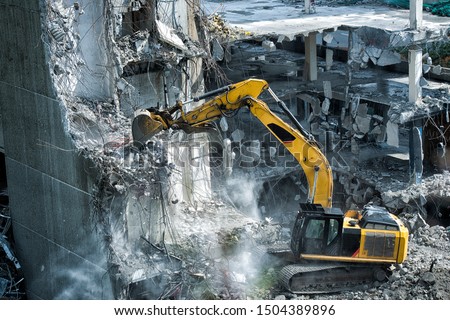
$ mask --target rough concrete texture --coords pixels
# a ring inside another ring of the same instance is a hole
[[[106,270],[106,258],[98,246],[99,239],[91,233],[89,210],[91,206],[91,189],[94,183],[88,175],[79,172],[89,172],[92,164],[77,153],[74,144],[67,131],[66,110],[57,96],[48,67],[48,51],[42,37],[41,13],[45,12],[43,1],[31,1],[19,4],[9,1],[0,1],[2,34],[1,65],[5,73],[0,82],[2,115],[9,195],[9,204],[16,241],[15,249],[28,279],[27,290],[28,298],[47,298],[66,297],[68,291],[82,287],[86,290],[72,292],[67,295],[82,298],[99,297],[98,286],[109,287],[103,276]],[[106,290],[104,294],[105,298],[112,297]],[[87,276],[78,278],[81,273]],[[78,285],[72,286],[76,279]],[[67,270],[62,272],[63,265]]]

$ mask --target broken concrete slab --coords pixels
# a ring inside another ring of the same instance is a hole
[[[376,64],[380,66],[387,66],[397,64],[401,62],[401,57],[399,53],[388,50],[383,50],[380,56],[377,60],[377,62]]]
[[[224,3],[220,14],[233,26],[247,30],[259,35],[270,34],[292,36],[307,36],[310,32],[335,30],[341,27],[354,28],[365,26],[376,28],[383,26],[384,29],[395,32],[402,31],[409,25],[409,14],[403,10],[395,10],[391,7],[383,6],[336,6],[331,10],[325,6],[316,6],[316,13],[312,15],[305,14],[293,3],[277,1],[272,1],[266,10],[259,10],[257,14],[252,14],[259,8],[257,0]],[[442,17],[436,17],[428,13],[424,13],[424,28],[438,30],[445,29],[449,21]],[[206,1],[204,7],[208,10],[217,9],[217,3]],[[422,32],[421,36],[425,39],[426,35]]]
[[[171,28],[159,20],[155,20],[155,23],[157,27],[159,34],[161,40],[183,51],[187,51],[188,49],[180,37],[176,34],[175,30]]]
[[[380,58],[381,55],[383,51],[381,48],[379,48],[371,46],[372,47],[367,47],[365,50],[367,54],[371,57],[375,58],[376,59]]]
[[[398,124],[388,121],[386,125],[387,143],[387,144],[395,147],[399,147],[399,139]]]
[[[364,134],[368,133],[370,130],[371,118],[372,117],[368,116],[363,117],[358,115],[355,118],[355,123],[357,126],[357,132],[360,132]]]
[[[268,40],[264,40],[261,45],[262,45],[262,47],[270,52],[274,51],[276,50],[276,46],[275,45],[272,41]]]

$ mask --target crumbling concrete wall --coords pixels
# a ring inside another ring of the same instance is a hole
[[[161,270],[170,270],[171,264],[166,261],[154,262],[164,244],[175,239],[177,235],[170,229],[172,216],[180,210],[174,205],[181,200],[195,205],[200,193],[202,202],[210,196],[208,168],[201,165],[208,143],[206,138],[182,136],[180,141],[196,147],[186,153],[186,167],[169,164],[168,157],[178,147],[177,143],[169,143],[171,135],[163,134],[140,150],[131,144],[131,119],[134,109],[158,106],[156,102],[173,104],[177,98],[184,99],[202,89],[202,49],[181,31],[195,34],[194,11],[199,2],[183,1],[165,5],[157,17],[165,17],[155,31],[153,22],[148,27],[131,34],[120,29],[122,8],[131,13],[133,1],[107,1],[85,4],[75,1],[33,1],[18,5],[11,1],[0,1],[2,34],[2,65],[5,75],[0,84],[2,104],[2,123],[12,218],[18,256],[23,262],[29,298],[132,298],[140,292],[137,283],[156,277],[164,283]],[[177,199],[173,197],[176,183],[181,189]],[[188,166],[192,161],[201,162],[199,167]],[[156,253],[148,254],[148,249],[157,247]],[[161,295],[160,287],[150,297]],[[151,6],[153,2],[138,1]]]
[[[93,231],[90,220],[93,180],[95,173],[90,173],[93,164],[79,154],[67,129],[67,114],[63,103],[58,97],[53,79],[49,67],[48,35],[43,32],[42,22],[47,13],[46,1],[30,1],[18,3],[14,1],[2,0],[0,4],[1,46],[2,79],[0,83],[1,109],[10,204],[17,254],[21,261],[27,282],[28,298],[108,298],[112,297],[109,280],[103,276],[107,272],[106,253],[101,247],[102,242]]]

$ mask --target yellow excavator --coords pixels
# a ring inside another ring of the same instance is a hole
[[[314,138],[298,121],[283,102],[276,96],[265,80],[250,79],[220,88],[185,102],[178,101],[174,106],[166,110],[144,109],[137,111],[132,124],[132,135],[135,143],[144,144],[160,131],[170,129],[180,129],[190,132],[202,129],[213,121],[225,116],[234,115],[239,109],[246,108],[286,147],[302,167],[308,183],[308,200],[301,204],[291,235],[290,254],[289,263],[280,270],[280,280],[284,287],[295,293],[313,293],[339,291],[350,285],[361,283],[367,279],[381,281],[386,278],[390,266],[401,263],[406,259],[408,244],[408,230],[400,219],[382,207],[369,204],[362,210],[349,210],[344,214],[340,209],[332,207],[333,185],[332,171],[327,159]],[[258,98],[264,91],[269,92],[288,119],[293,123],[292,127],[271,111],[266,103]],[[201,101],[210,98],[187,113],[183,108],[189,103]]]

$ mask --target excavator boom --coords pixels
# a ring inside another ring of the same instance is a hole
[[[253,115],[280,141],[295,158],[301,166],[308,181],[309,189],[308,202],[320,204],[324,207],[332,207],[333,182],[331,169],[327,160],[321,151],[313,136],[308,133],[295,118],[286,106],[273,92],[265,80],[255,79],[249,79],[244,81],[218,89],[184,103],[179,102],[168,111],[148,110],[139,111],[133,120],[133,140],[143,143],[160,131],[166,129],[184,129],[190,132],[192,128],[201,127],[223,116],[230,115],[242,108],[248,108]],[[264,101],[257,98],[267,89],[286,115],[294,124],[294,128],[272,112]],[[215,95],[215,97],[188,112],[183,111],[183,107],[189,102],[201,100]],[[178,117],[172,116],[178,112]]]

